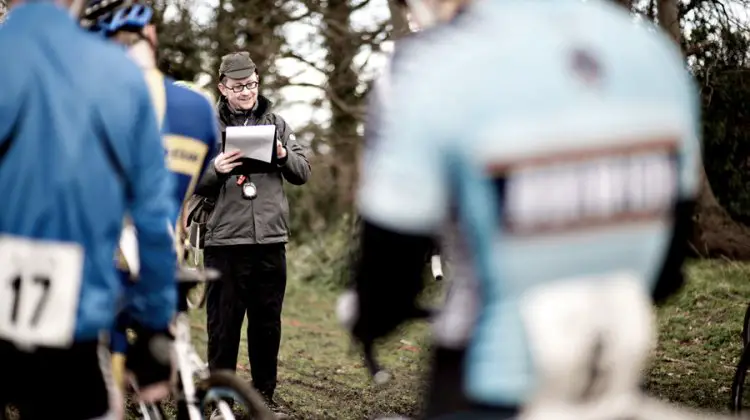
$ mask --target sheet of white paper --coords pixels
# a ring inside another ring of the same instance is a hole
[[[225,148],[225,152],[230,152],[234,150],[240,150],[244,157],[259,160],[265,162],[270,163],[272,159],[276,128],[275,125],[260,125],[258,126],[234,126],[226,128]]]

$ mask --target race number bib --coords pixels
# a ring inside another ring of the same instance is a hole
[[[32,348],[39,346],[58,348],[69,347],[73,341],[83,270],[84,252],[81,246],[77,244],[38,240],[0,235],[0,307],[0,338],[14,343],[21,348]]]
[[[603,276],[599,278],[566,279],[531,290],[522,302],[522,315],[534,366],[537,386],[529,404],[525,409],[523,420],[540,419],[613,419],[631,412],[640,393],[639,386],[642,372],[655,341],[655,329],[650,297],[640,280],[626,273]]]

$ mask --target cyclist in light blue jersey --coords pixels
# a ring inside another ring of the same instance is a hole
[[[420,290],[424,254],[434,237],[453,231],[459,239],[444,244],[449,254],[466,257],[478,285],[478,316],[464,351],[452,361],[457,367],[433,366],[460,372],[454,379],[444,378],[464,399],[454,406],[440,405],[441,396],[428,395],[427,419],[610,418],[639,414],[643,406],[638,384],[653,341],[652,304],[680,289],[687,234],[698,186],[701,147],[698,95],[678,49],[667,36],[649,25],[635,23],[619,6],[601,1],[484,0],[411,2],[432,23],[461,10],[451,22],[432,28],[422,41],[400,43],[391,62],[390,91],[382,105],[380,135],[367,143],[358,206],[364,221],[361,256],[355,275],[356,309],[351,332],[366,345],[387,334],[417,312],[414,302]]]
[[[214,110],[207,97],[198,91],[187,87],[162,74],[156,66],[157,33],[151,21],[154,13],[150,6],[139,2],[127,1],[93,0],[88,3],[83,15],[84,25],[91,31],[124,48],[145,74],[148,81],[152,100],[157,113],[157,121],[161,129],[168,167],[176,182],[172,196],[180,204],[192,195],[194,188],[212,158],[218,151],[219,133]],[[135,249],[136,237],[132,224],[126,224],[116,262],[123,281],[126,285],[139,272],[138,255],[130,251]],[[131,320],[126,311],[118,320],[112,335],[113,366],[115,382],[122,388],[124,384],[123,368],[128,347],[126,332]],[[181,256],[181,246],[184,233],[184,224],[178,221],[180,207],[172,215],[170,223],[176,233],[178,253]]]
[[[17,406],[25,419],[55,419],[63,412],[66,419],[98,419],[111,410],[106,382],[108,363],[100,365],[99,336],[111,328],[120,298],[125,297],[127,310],[140,331],[129,367],[144,388],[170,377],[169,355],[151,352],[170,340],[167,330],[176,308],[175,253],[169,226],[178,205],[173,198],[174,180],[167,171],[154,109],[143,74],[123,51],[83,31],[62,1],[15,1],[0,31],[0,195],[3,201],[0,219],[0,336],[0,414],[9,402]],[[112,262],[125,212],[129,214],[140,238],[141,281],[123,288]],[[69,386],[73,377],[77,386]]]

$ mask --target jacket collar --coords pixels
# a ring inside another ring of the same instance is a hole
[[[246,111],[236,111],[231,108],[225,97],[221,96],[217,104],[217,112],[222,123],[226,125],[233,125],[231,120],[241,118],[251,118],[258,119],[269,113],[272,103],[269,99],[262,95],[259,95],[256,103],[252,110]]]

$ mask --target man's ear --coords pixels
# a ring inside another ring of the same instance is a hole
[[[227,96],[227,88],[221,82],[221,81],[217,83],[217,86],[222,96]]]
[[[158,40],[157,38],[155,25],[152,24],[145,26],[143,34],[155,48],[157,45]]]

